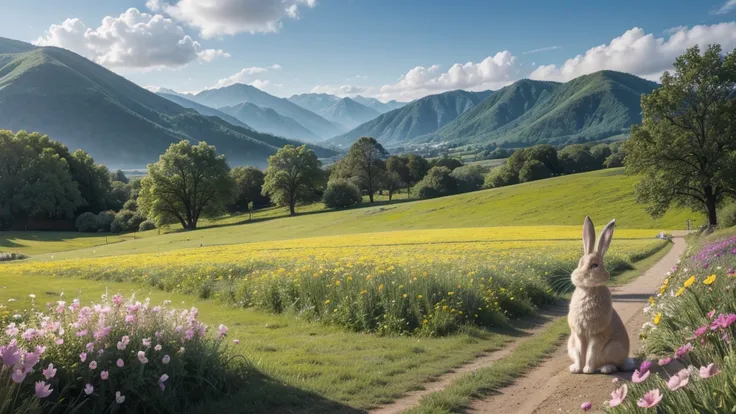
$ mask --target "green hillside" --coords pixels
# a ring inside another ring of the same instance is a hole
[[[321,138],[292,118],[280,114],[276,111],[270,108],[259,106],[249,102],[246,102],[231,106],[220,107],[220,111],[224,112],[251,126],[256,130],[306,142],[311,142],[320,141]]]
[[[695,224],[702,224],[702,216],[688,211],[672,211],[656,221],[645,212],[644,206],[635,203],[633,189],[638,178],[624,175],[622,168],[560,177],[511,186],[428,200],[398,203],[333,212],[318,211],[291,217],[278,218],[239,225],[204,229],[191,232],[174,233],[88,249],[56,254],[56,258],[68,258],[166,251],[182,248],[319,236],[400,230],[507,226],[580,225],[585,215],[590,215],[595,222],[606,222],[615,217],[618,228],[652,229],[652,238],[659,230],[684,229],[686,220],[695,220]]]
[[[458,143],[489,142],[503,143],[513,146],[525,146],[540,143],[562,144],[582,138],[589,140],[606,138],[626,132],[631,125],[641,121],[640,97],[656,88],[657,84],[629,74],[610,71],[602,71],[583,76],[563,84],[540,81],[522,80],[502,89],[431,136],[418,139]]]
[[[378,117],[361,125],[346,133],[332,138],[328,142],[336,146],[347,147],[362,136],[371,136],[387,147],[400,145],[414,138],[433,133],[439,128],[453,121],[461,114],[469,110],[492,93],[491,91],[475,92],[457,90],[449,92],[428,96],[410,103],[398,109],[385,113]]]
[[[265,166],[267,157],[286,144],[295,142],[232,125],[217,117],[206,117],[157,95],[68,50],[51,47],[37,48],[29,45],[24,49],[18,42],[0,38],[0,129],[37,131],[48,135],[73,149],[82,148],[98,161],[114,168],[140,168],[153,161],[172,143],[184,139],[195,141],[203,140],[217,147],[218,151],[227,155],[233,165],[246,164]],[[334,155],[332,151],[317,147],[318,156],[328,157]]]

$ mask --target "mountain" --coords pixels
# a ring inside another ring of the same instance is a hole
[[[343,126],[345,130],[351,129],[380,115],[379,111],[364,105],[350,98],[341,98],[327,94],[305,93],[307,94],[294,95],[288,99],[292,102],[318,114],[335,124]]]
[[[0,128],[41,132],[73,149],[81,148],[91,154],[96,161],[117,168],[136,169],[156,160],[172,143],[184,139],[196,142],[203,140],[215,146],[219,153],[227,154],[229,161],[235,165],[247,163],[265,167],[267,157],[284,145],[299,143],[230,124],[218,117],[202,115],[155,94],[68,50],[52,47],[37,47],[0,37]],[[333,151],[318,147],[313,147],[320,157],[334,156]]]
[[[262,108],[252,103],[247,102],[233,106],[229,106],[220,108],[221,111],[246,123],[259,131],[265,132],[289,138],[298,139],[305,142],[312,142],[322,139],[293,119],[282,115],[270,108]]]
[[[435,95],[431,95],[412,102],[402,107],[383,114],[372,120],[365,123],[346,133],[330,139],[328,143],[341,147],[348,147],[361,136],[368,136],[373,137],[385,146],[390,147],[400,145],[414,138],[433,133],[438,129],[454,120],[461,114],[472,108],[492,93],[491,91],[475,92],[457,90]]]
[[[398,102],[394,100],[384,103],[374,98],[369,98],[358,95],[353,98],[356,102],[376,110],[381,113],[385,113],[402,107],[406,105],[406,102]]]
[[[215,108],[234,106],[246,102],[251,103],[263,108],[271,108],[280,114],[291,118],[320,137],[327,138],[345,131],[317,114],[286,99],[276,97],[250,85],[240,84],[235,84],[224,88],[206,90],[187,98],[201,104]]]
[[[233,116],[219,110],[202,105],[185,98],[178,94],[172,94],[164,91],[172,91],[168,89],[162,88],[156,94],[167,99],[185,108],[193,109],[202,115],[211,116],[216,116],[235,126],[243,127],[251,130],[255,129]],[[262,131],[260,132],[273,133],[269,131]]]
[[[464,143],[483,142],[494,142],[511,146],[525,146],[540,143],[562,144],[582,140],[596,140],[625,133],[631,125],[641,122],[640,98],[642,94],[649,93],[659,86],[655,83],[626,73],[610,71],[601,71],[574,79],[566,83],[536,81],[525,79],[501,89],[481,103],[460,116],[454,121],[426,137],[421,137],[418,141],[435,141]]]

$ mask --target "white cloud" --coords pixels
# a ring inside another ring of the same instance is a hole
[[[382,86],[377,97],[386,100],[395,99],[404,101],[416,99],[430,94],[434,94],[459,89],[475,90],[496,89],[509,84],[518,79],[520,75],[520,68],[516,58],[507,50],[488,57],[479,63],[470,62],[463,64],[455,64],[446,72],[441,72],[438,64],[428,67],[418,66],[410,70],[395,83]]]
[[[283,19],[299,19],[299,8],[306,6],[312,8],[316,6],[317,0],[179,0],[171,3],[160,0],[149,0],[146,4],[152,11],[162,11],[175,19],[200,29],[202,37],[208,38],[224,35],[233,35],[244,32],[251,33],[269,33],[278,32],[283,25]]]
[[[561,48],[561,46],[551,46],[549,47],[545,47],[522,52],[522,54],[529,54],[541,52],[556,50]]]
[[[268,67],[249,67],[243,69],[231,76],[218,80],[216,84],[208,89],[214,89],[229,86],[238,83],[248,83],[253,82],[253,86],[260,87],[255,85],[255,81],[264,86],[268,85],[268,80],[254,80],[251,78],[255,75],[259,75],[267,73],[274,70],[279,70],[283,68],[279,64],[275,64]]]
[[[730,12],[735,8],[736,8],[736,0],[727,0],[717,11],[716,9],[715,14],[726,14]]]
[[[658,80],[664,70],[671,69],[675,58],[685,52],[686,49],[696,45],[703,49],[710,44],[720,44],[725,52],[729,52],[736,47],[736,22],[709,25],[698,25],[689,29],[685,27],[678,28],[667,38],[657,38],[652,34],[646,34],[642,28],[633,28],[606,44],[589,49],[584,54],[568,60],[562,66],[550,65],[542,65],[530,74],[531,79],[566,81],[579,76],[605,69],[627,72],[653,80]]]
[[[311,89],[310,93],[322,93],[329,94],[341,97],[352,96],[367,92],[368,88],[352,85],[346,84],[344,85],[317,85]]]
[[[106,16],[98,28],[87,27],[79,18],[68,19],[58,25],[51,25],[47,32],[33,43],[40,46],[57,46],[73,51],[107,67],[120,68],[153,69],[182,67],[193,61],[199,60],[210,61],[218,57],[229,57],[229,54],[220,49],[203,49],[199,42],[186,35],[182,27],[171,20],[159,15],[144,14],[132,7],[118,17]]]

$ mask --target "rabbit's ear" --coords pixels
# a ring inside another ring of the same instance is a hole
[[[604,256],[608,249],[611,243],[613,235],[615,224],[615,219],[607,224],[600,236],[598,244],[598,253],[602,256]]]
[[[595,231],[593,223],[589,216],[586,216],[584,221],[583,232],[583,238],[584,254],[589,254],[593,252],[595,247]]]

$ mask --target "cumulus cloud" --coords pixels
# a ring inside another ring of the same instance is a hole
[[[726,14],[730,12],[736,8],[736,0],[727,0],[721,7],[715,11],[715,14]]]
[[[317,0],[180,0],[173,2],[166,2],[162,0],[148,0],[146,6],[155,11],[162,11],[177,20],[188,24],[199,29],[203,37],[208,38],[224,35],[234,35],[240,33],[269,33],[278,32],[283,25],[283,19],[299,19],[299,8],[306,7],[312,8],[316,6]]]
[[[358,95],[359,94],[364,93],[369,89],[363,87],[352,85],[346,84],[344,85],[318,85],[312,88],[310,92],[313,93],[322,93],[329,94],[341,97],[352,96]]]
[[[529,75],[533,79],[563,81],[567,81],[576,77],[605,69],[627,72],[652,80],[658,80],[663,72],[671,68],[676,57],[684,53],[687,48],[697,45],[703,49],[710,44],[720,44],[725,52],[729,52],[736,47],[736,22],[709,25],[700,25],[689,28],[685,27],[675,28],[668,38],[658,38],[640,28],[633,28],[606,44],[592,48],[584,53],[566,61],[562,66],[552,65],[541,65]]]
[[[60,24],[51,25],[47,32],[33,43],[40,46],[54,46],[66,48],[105,66],[114,68],[158,69],[182,67],[195,60],[211,61],[219,57],[231,56],[221,49],[205,49],[184,32],[183,28],[171,20],[160,15],[153,15],[141,12],[132,7],[118,17],[106,16],[98,28],[89,28],[78,18],[67,19]]]
[[[239,83],[251,83],[260,89],[263,89],[260,87],[255,85],[256,81],[259,85],[266,86],[270,83],[266,80],[253,79],[254,76],[264,74],[273,71],[283,69],[278,63],[267,67],[248,67],[243,69],[231,76],[218,80],[216,84],[208,89],[215,89],[224,87]]]
[[[429,67],[418,66],[410,70],[395,83],[382,86],[378,97],[387,100],[394,99],[406,101],[429,95],[457,89],[477,90],[496,89],[506,85],[518,79],[520,74],[520,66],[516,58],[507,50],[488,57],[477,63],[470,62],[463,64],[456,63],[446,72],[442,72],[437,64]]]

